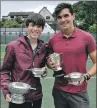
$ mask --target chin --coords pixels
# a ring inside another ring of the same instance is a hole
[[[69,28],[67,27],[62,27],[62,30],[67,30]]]
[[[34,39],[38,39],[38,37],[31,37]]]
[[[30,37],[33,39],[37,39],[39,37],[33,36]]]

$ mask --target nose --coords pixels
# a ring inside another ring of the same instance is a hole
[[[36,26],[34,26],[34,30],[37,30],[39,28]]]
[[[61,21],[65,21],[66,20],[64,16],[63,18],[62,16]]]

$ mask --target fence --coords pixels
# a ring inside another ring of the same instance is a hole
[[[19,36],[24,35],[26,36],[27,34],[27,29],[25,28],[1,28],[1,38],[0,43],[2,44],[6,44],[10,42],[11,41],[16,40]],[[45,32],[47,33],[42,33],[41,37],[39,38],[41,39],[45,41],[45,42],[48,41],[48,40],[50,37],[51,36],[55,33]],[[96,34],[91,33],[94,37],[96,41],[96,35]],[[96,42],[96,43],[97,43],[97,42]]]
[[[26,36],[27,34],[27,29],[25,28],[2,28],[1,31],[1,39],[0,43],[2,44],[6,44],[10,42],[11,41],[16,40],[19,36],[23,35]],[[46,33],[42,33],[40,37],[40,39],[44,40],[45,42],[49,40],[47,39],[51,38],[49,37],[53,35],[53,33],[48,32]]]

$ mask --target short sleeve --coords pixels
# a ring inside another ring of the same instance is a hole
[[[92,35],[90,35],[89,37],[88,35],[87,47],[87,52],[90,53],[96,50],[96,41]]]

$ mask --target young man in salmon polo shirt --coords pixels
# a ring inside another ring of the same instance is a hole
[[[78,85],[74,85],[73,83],[66,79],[58,81],[57,77],[56,79],[55,77],[55,81],[53,89],[53,93],[52,93],[54,101],[55,108],[90,108],[89,105],[89,100],[87,90],[87,83],[90,78],[96,74],[96,44],[94,39],[92,35],[76,27],[75,28],[74,22],[73,24],[75,18],[75,14],[73,11],[71,4],[61,3],[57,5],[54,12],[55,14],[56,19],[60,26],[60,31],[50,38],[49,43],[51,49],[56,53],[61,53],[62,55],[62,62],[61,67],[62,65],[64,75],[67,75],[71,73],[72,72],[79,72],[83,74],[84,76]],[[48,66],[54,70],[56,70],[57,66],[54,60],[48,59]],[[89,55],[93,63],[93,65],[87,72],[86,68],[86,65],[88,57]],[[58,73],[54,71],[54,73],[55,73],[57,74]],[[58,78],[61,79],[61,78],[62,77]]]

